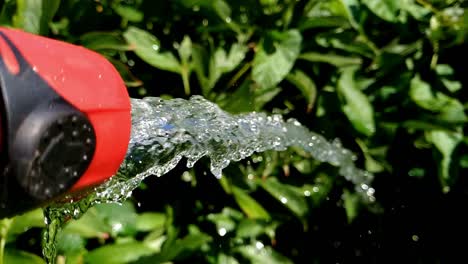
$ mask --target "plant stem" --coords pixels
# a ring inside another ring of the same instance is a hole
[[[12,219],[7,219],[9,218],[1,220],[0,221],[0,264],[3,264],[4,262],[4,254],[7,236],[8,232],[12,222]]]
[[[229,82],[227,86],[229,88],[231,87],[238,82],[239,79],[251,68],[252,64],[252,62],[247,62],[249,63],[244,64],[242,68],[235,74]]]
[[[188,65],[184,64],[181,69],[180,73],[182,78],[184,89],[186,95],[190,95],[191,93],[190,83],[189,78],[190,72],[188,68]]]

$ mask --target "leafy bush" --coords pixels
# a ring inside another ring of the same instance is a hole
[[[203,163],[188,171],[182,166],[161,178],[149,178],[124,206],[102,205],[94,207],[80,220],[70,222],[59,236],[59,263],[306,263],[351,261],[384,262],[406,253],[408,262],[441,262],[453,255],[458,245],[452,238],[467,234],[467,217],[459,215],[468,197],[465,175],[468,165],[466,126],[467,94],[465,90],[464,58],[468,29],[468,4],[461,0],[258,0],[179,0],[175,1],[115,0],[80,1],[76,0],[4,0],[0,17],[2,24],[84,46],[100,53],[110,60],[120,72],[132,97],[157,96],[168,98],[200,94],[231,112],[262,111],[278,113],[294,118],[330,139],[339,138],[344,146],[357,154],[359,166],[375,174],[376,206],[364,206],[346,181],[338,177],[335,168],[315,162],[297,148],[280,153],[267,152],[230,166],[219,181],[210,175]],[[0,223],[1,247],[6,263],[43,263],[40,257],[41,212],[37,210]]]

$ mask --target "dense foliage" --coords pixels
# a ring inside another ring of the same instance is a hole
[[[331,166],[317,163],[298,149],[260,154],[229,167],[220,181],[211,176],[204,162],[187,171],[183,165],[161,178],[149,178],[125,205],[102,205],[94,207],[82,219],[68,223],[59,237],[59,263],[338,263],[352,261],[385,262],[405,255],[408,262],[438,262],[446,260],[462,246],[452,239],[467,236],[467,217],[462,215],[468,196],[467,180],[463,177],[468,167],[466,127],[468,100],[464,85],[468,79],[465,71],[468,29],[468,3],[462,0],[186,0],[166,1],[135,0],[4,0],[1,9],[0,20],[1,24],[81,45],[103,54],[114,64],[125,80],[131,97],[158,96],[169,98],[200,94],[230,112],[263,111],[292,117],[330,139],[339,138],[344,146],[356,153],[358,165],[375,174],[376,205],[364,205],[347,182]],[[0,223],[1,251],[6,263],[42,263],[40,242],[43,225],[41,211],[37,210]]]

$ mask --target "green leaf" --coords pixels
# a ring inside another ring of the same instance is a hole
[[[139,242],[127,242],[129,243],[117,244],[112,244],[103,246],[89,252],[85,257],[85,263],[106,263],[113,264],[126,263],[137,260],[142,257],[151,255],[151,254],[155,253],[154,250],[143,243]]]
[[[85,238],[107,238],[109,233],[111,232],[111,227],[109,227],[99,215],[96,208],[91,208],[79,219],[75,221],[71,221],[67,223],[63,230],[64,233],[77,234]]]
[[[275,231],[279,224],[276,222],[270,223],[272,222],[266,222],[262,220],[252,219],[243,219],[238,225],[236,231],[236,237],[243,238],[255,238],[265,234],[272,239],[276,238],[275,237]]]
[[[439,163],[439,177],[443,185],[446,186],[449,184],[451,179],[450,169],[452,158],[452,154],[455,149],[462,140],[463,136],[459,133],[450,132],[446,131],[438,130],[432,130],[434,131],[429,131],[427,137],[430,142],[432,142],[437,149],[442,155],[442,158]]]
[[[394,0],[362,0],[363,4],[367,6],[372,12],[384,20],[388,21],[389,22],[396,22],[397,20],[400,3],[400,1]]]
[[[291,186],[280,182],[274,177],[269,177],[268,179],[261,182],[261,186],[271,195],[292,212],[298,217],[302,219],[309,213],[309,209],[303,192],[297,190]]]
[[[5,251],[5,255],[3,261],[6,264],[23,264],[27,263],[28,264],[45,264],[45,262],[43,258],[28,252],[18,250],[7,248]]]
[[[248,50],[247,45],[239,43],[235,43],[230,47],[229,52],[226,52],[224,48],[218,47],[213,54],[208,54],[206,50],[199,45],[193,45],[193,49],[192,51],[193,57],[192,66],[198,77],[204,95],[206,96],[214,87],[222,74],[231,72],[243,61]]]
[[[137,263],[142,264],[162,263],[170,261],[200,249],[202,247],[213,240],[212,237],[200,231],[199,228],[194,225],[189,225],[188,227],[189,231],[188,235],[181,239],[167,239],[163,246],[162,250],[158,253],[151,256],[142,258]]]
[[[85,250],[85,247],[86,241],[84,238],[77,234],[75,234],[60,232],[58,238],[57,247],[57,251],[65,254],[66,255],[74,253],[79,253]]]
[[[344,201],[344,206],[346,213],[349,224],[350,223],[355,219],[358,214],[360,198],[357,193],[352,193],[346,190],[345,190],[342,198]]]
[[[337,67],[342,67],[354,65],[358,65],[362,64],[362,62],[361,58],[355,57],[347,57],[329,53],[329,54],[318,53],[314,52],[308,52],[300,55],[299,58],[307,61],[314,62],[327,63],[333,65]]]
[[[350,67],[344,69],[338,81],[337,88],[338,93],[343,100],[343,104],[342,107],[344,112],[356,130],[361,133],[367,136],[372,136],[375,132],[374,114],[373,109],[366,95],[357,88],[354,78],[355,68],[348,68]]]
[[[249,218],[270,220],[270,216],[266,210],[249,195],[243,190],[235,186],[232,186],[232,192],[235,199],[237,203],[242,210]]]
[[[293,72],[289,73],[286,77],[286,79],[298,88],[301,92],[304,97],[305,97],[308,104],[308,110],[312,109],[312,108],[315,103],[316,98],[317,94],[317,89],[315,84],[313,80],[302,71],[300,70],[294,70]]]
[[[226,255],[222,253],[220,253],[217,258],[217,260],[216,264],[239,264],[239,263],[234,257]]]
[[[8,240],[12,240],[19,234],[23,233],[32,228],[38,227],[42,229],[45,225],[44,221],[44,217],[41,209],[35,209],[37,210],[30,211],[21,215],[12,218],[12,221],[8,231]]]
[[[236,228],[238,220],[243,218],[243,214],[240,212],[227,207],[225,207],[222,211],[221,213],[214,214],[214,213],[207,215],[207,219],[216,225],[216,227],[217,231],[220,236],[223,236],[227,233],[234,230]]]
[[[410,96],[413,101],[419,106],[424,109],[432,112],[439,113],[438,118],[445,121],[450,122],[454,122],[458,123],[465,122],[468,120],[464,112],[464,108],[462,104],[456,99],[448,96],[440,92],[437,92],[434,94],[429,84],[425,82],[421,79],[419,75],[415,75],[410,84]]]
[[[120,61],[111,58],[107,58],[113,65],[117,70],[124,81],[127,87],[138,87],[142,85],[143,83],[141,80],[134,76],[134,75],[130,70],[128,66]]]
[[[10,0],[8,0],[3,2],[2,9],[0,15],[0,25],[4,25],[11,26],[12,20],[13,17],[16,11],[16,1]]]
[[[26,31],[37,34],[45,35],[48,33],[49,25],[54,16],[57,11],[60,4],[60,0],[17,0],[17,9],[16,13],[13,18],[13,23],[14,27],[21,28]]]
[[[266,48],[267,42],[270,40],[263,39],[257,50],[253,63],[252,74],[253,79],[260,87],[265,88],[273,87],[283,80],[291,70],[300,52],[302,40],[301,34],[296,30],[291,30],[284,32],[272,32],[273,44],[274,51],[270,53]]]
[[[192,54],[192,42],[189,36],[185,35],[178,49],[178,51],[182,64],[187,64]]]
[[[143,232],[157,229],[164,228],[166,220],[166,215],[162,213],[150,212],[144,212],[146,213],[139,214],[136,219],[136,229],[139,231],[143,231]]]
[[[255,109],[255,98],[257,97],[253,96],[254,92],[254,84],[250,79],[246,79],[234,93],[228,96],[221,101],[216,102],[221,105],[223,108],[225,110],[232,113],[238,113],[247,112],[251,111]]]
[[[86,48],[91,49],[96,51],[105,50],[110,50],[127,51],[131,49],[130,45],[123,38],[119,33],[107,32],[89,32],[79,37],[80,39],[81,45],[85,46]]]
[[[132,47],[137,56],[139,56],[142,60],[156,68],[173,72],[178,73],[182,70],[179,62],[173,54],[169,52],[160,52],[160,45],[159,41],[155,36],[144,30],[131,26],[124,32],[123,36],[126,40]]]
[[[100,216],[104,221],[111,229],[111,233],[113,236],[124,235],[133,235],[136,231],[136,227],[137,215],[134,208],[133,204],[129,202],[126,202],[121,205],[113,203],[103,204],[99,204],[95,206],[95,208]]]
[[[131,22],[141,22],[143,19],[143,14],[141,11],[130,6],[123,5],[119,4],[113,4],[112,7],[116,13],[122,17],[123,18]]]
[[[236,249],[241,255],[249,260],[251,264],[262,264],[266,263],[271,264],[292,264],[293,262],[284,256],[279,253],[275,251],[270,247],[265,245],[262,242],[258,241],[254,244],[256,245],[251,245],[241,246]]]

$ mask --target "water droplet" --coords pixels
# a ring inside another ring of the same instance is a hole
[[[255,247],[259,250],[263,249],[264,248],[264,244],[262,242],[258,241],[255,243]]]
[[[281,197],[280,199],[281,203],[286,204],[288,201],[288,199],[284,197]]]
[[[117,233],[121,231],[123,227],[124,226],[120,223],[116,223],[112,225],[112,231],[115,233]]]
[[[312,188],[313,192],[317,193],[318,191],[319,193],[319,187],[315,186]]]
[[[418,242],[419,240],[419,236],[417,235],[412,235],[412,239],[414,242]]]
[[[304,196],[309,197],[311,194],[311,192],[307,190],[304,191]]]
[[[206,25],[207,27],[209,23],[208,19],[203,19],[202,21],[202,25],[206,27]]]
[[[36,66],[33,66],[32,69],[34,72],[37,72],[38,70]]]
[[[218,229],[218,234],[221,236],[225,236],[227,232],[227,230],[223,227]]]
[[[102,79],[102,74],[99,74],[98,77],[98,79]]]
[[[192,8],[192,9],[194,12],[198,12],[200,10],[200,6],[196,5],[195,4]]]
[[[160,47],[158,46],[160,45],[154,44],[153,43],[152,48],[153,50],[158,51]]]
[[[231,17],[226,17],[225,19],[226,23],[231,23],[232,21]]]

